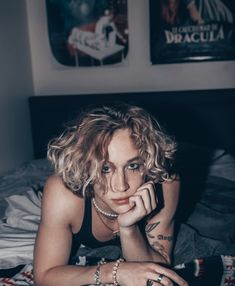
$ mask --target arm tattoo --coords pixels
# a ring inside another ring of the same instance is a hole
[[[145,229],[146,235],[150,238],[155,238],[153,237],[155,236],[151,235],[151,231],[157,227],[160,223],[161,222],[157,222],[155,223],[146,225]]]
[[[157,222],[152,224],[150,224],[146,225],[145,230],[146,234],[149,239],[151,239],[151,243],[150,246],[157,252],[169,263],[170,263],[170,259],[168,254],[163,245],[157,241],[156,240],[152,240],[156,237],[151,233],[160,223],[160,221]],[[165,240],[169,241],[169,242],[173,240],[173,236],[167,236],[163,235],[159,234],[161,235],[157,235],[157,240]]]
[[[159,235],[156,237],[160,240],[164,240],[171,241],[173,240],[173,236],[172,236]]]
[[[151,247],[156,251],[161,254],[164,259],[165,257],[165,260],[169,263],[170,263],[170,259],[169,256],[166,251],[163,245],[162,246],[159,242],[155,241],[151,244]]]

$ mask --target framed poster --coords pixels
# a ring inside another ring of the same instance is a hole
[[[235,0],[150,0],[150,52],[152,64],[158,64],[215,60],[235,60],[235,26],[234,22],[235,14]]]
[[[127,0],[46,0],[48,31],[49,41],[53,56],[62,65],[74,67],[107,65],[119,63],[123,61],[127,55],[128,49]]]

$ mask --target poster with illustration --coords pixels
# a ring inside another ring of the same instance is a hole
[[[152,64],[161,64],[198,61],[231,60],[235,60],[235,26],[234,22],[235,14],[235,0],[150,0],[150,52]]]
[[[128,30],[127,7],[127,0],[46,0],[48,33],[51,50],[53,55],[58,62],[64,66],[77,67],[83,67],[107,65],[120,63],[124,61],[128,52]]]

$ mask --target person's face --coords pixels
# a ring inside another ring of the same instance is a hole
[[[132,196],[144,181],[144,172],[143,163],[139,155],[139,151],[133,143],[129,133],[129,129],[120,129],[115,132],[108,146],[108,161],[103,164],[102,169],[102,175],[105,176],[107,183],[106,192],[97,184],[94,185],[95,197],[100,207],[107,211],[113,211],[117,213],[124,213],[128,211],[132,206],[129,205],[129,197]]]
[[[169,0],[168,5],[169,5],[169,9],[173,12],[175,12],[177,1],[175,0]]]
[[[95,0],[70,0],[68,4],[70,13],[77,19],[78,19],[81,17],[86,17],[91,14],[94,8],[95,2]]]

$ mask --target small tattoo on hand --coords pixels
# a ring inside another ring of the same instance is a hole
[[[150,286],[154,285],[153,284],[153,281],[151,280],[147,280],[147,284],[145,285]]]

